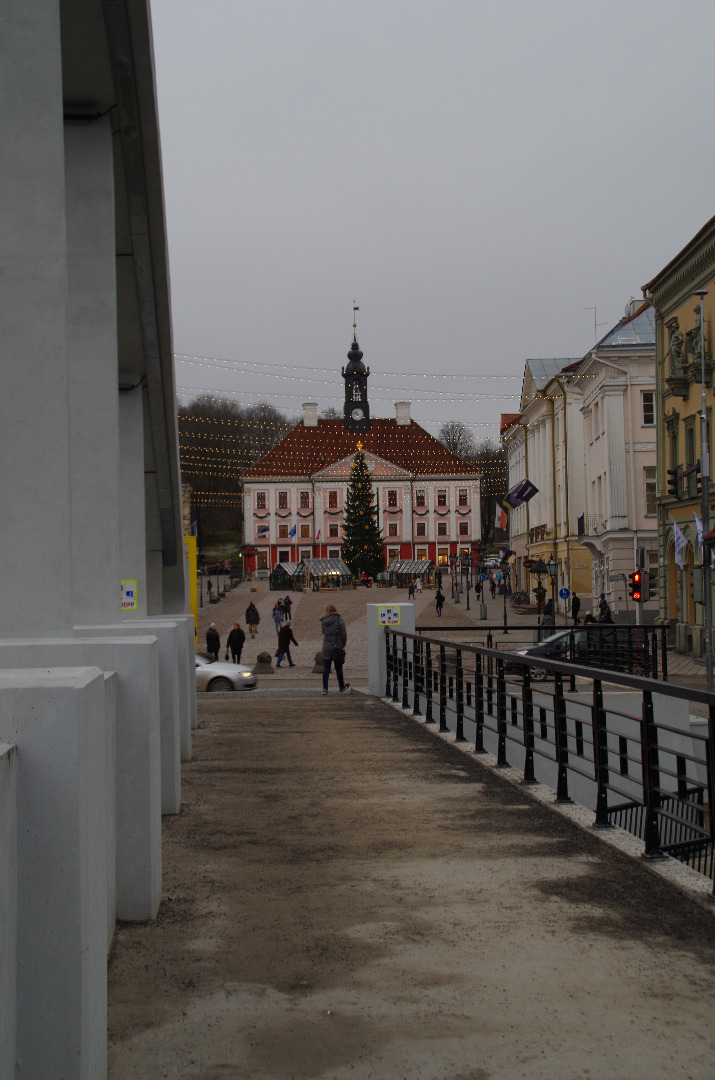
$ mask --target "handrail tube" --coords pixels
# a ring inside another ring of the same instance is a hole
[[[506,741],[507,735],[506,712],[506,681],[503,661],[497,661],[497,713],[498,747],[497,767],[508,767],[509,763],[506,756]]]
[[[484,732],[484,683],[483,658],[479,653],[476,657],[475,680],[476,716],[475,754],[486,754],[487,752],[484,746],[483,736]]]
[[[413,705],[412,716],[421,716],[420,703],[420,693],[423,688],[423,678],[422,653],[424,642],[415,640],[413,643],[413,669],[414,673],[413,694]]]

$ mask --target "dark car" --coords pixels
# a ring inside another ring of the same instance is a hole
[[[611,624],[590,624],[557,632],[537,643],[521,648],[510,654],[506,667],[523,675],[524,665],[512,662],[511,657],[527,657],[532,660],[543,658],[590,667],[639,675],[649,675],[649,662],[646,633],[641,628]],[[548,669],[532,663],[529,667],[531,679],[542,682],[551,673]]]

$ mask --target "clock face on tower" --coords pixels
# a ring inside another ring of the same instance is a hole
[[[363,415],[363,410],[360,408],[354,408],[351,413],[352,419],[356,421],[362,419]]]

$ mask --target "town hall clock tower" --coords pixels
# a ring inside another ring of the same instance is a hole
[[[342,368],[341,373],[345,381],[345,394],[343,422],[346,430],[357,433],[369,431],[371,425],[367,395],[367,379],[370,373],[370,369],[365,367],[362,361],[363,354],[359,347],[355,333],[352,344],[347,356],[349,362],[347,366]]]

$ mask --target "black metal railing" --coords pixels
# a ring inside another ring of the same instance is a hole
[[[473,741],[475,754],[493,753],[498,767],[514,766],[522,770],[524,783],[544,782],[555,789],[557,802],[577,801],[594,810],[596,828],[623,827],[644,841],[644,856],[653,859],[672,855],[715,880],[713,841],[715,834],[715,694],[677,686],[642,676],[565,661],[517,656],[505,649],[427,636],[425,632],[412,634],[385,628],[386,696],[433,724],[436,705],[440,732],[454,730],[456,741]],[[663,666],[656,627],[646,653],[651,674]],[[530,673],[533,665],[548,670],[548,682],[535,682]],[[691,717],[690,705],[704,706],[704,717]]]

